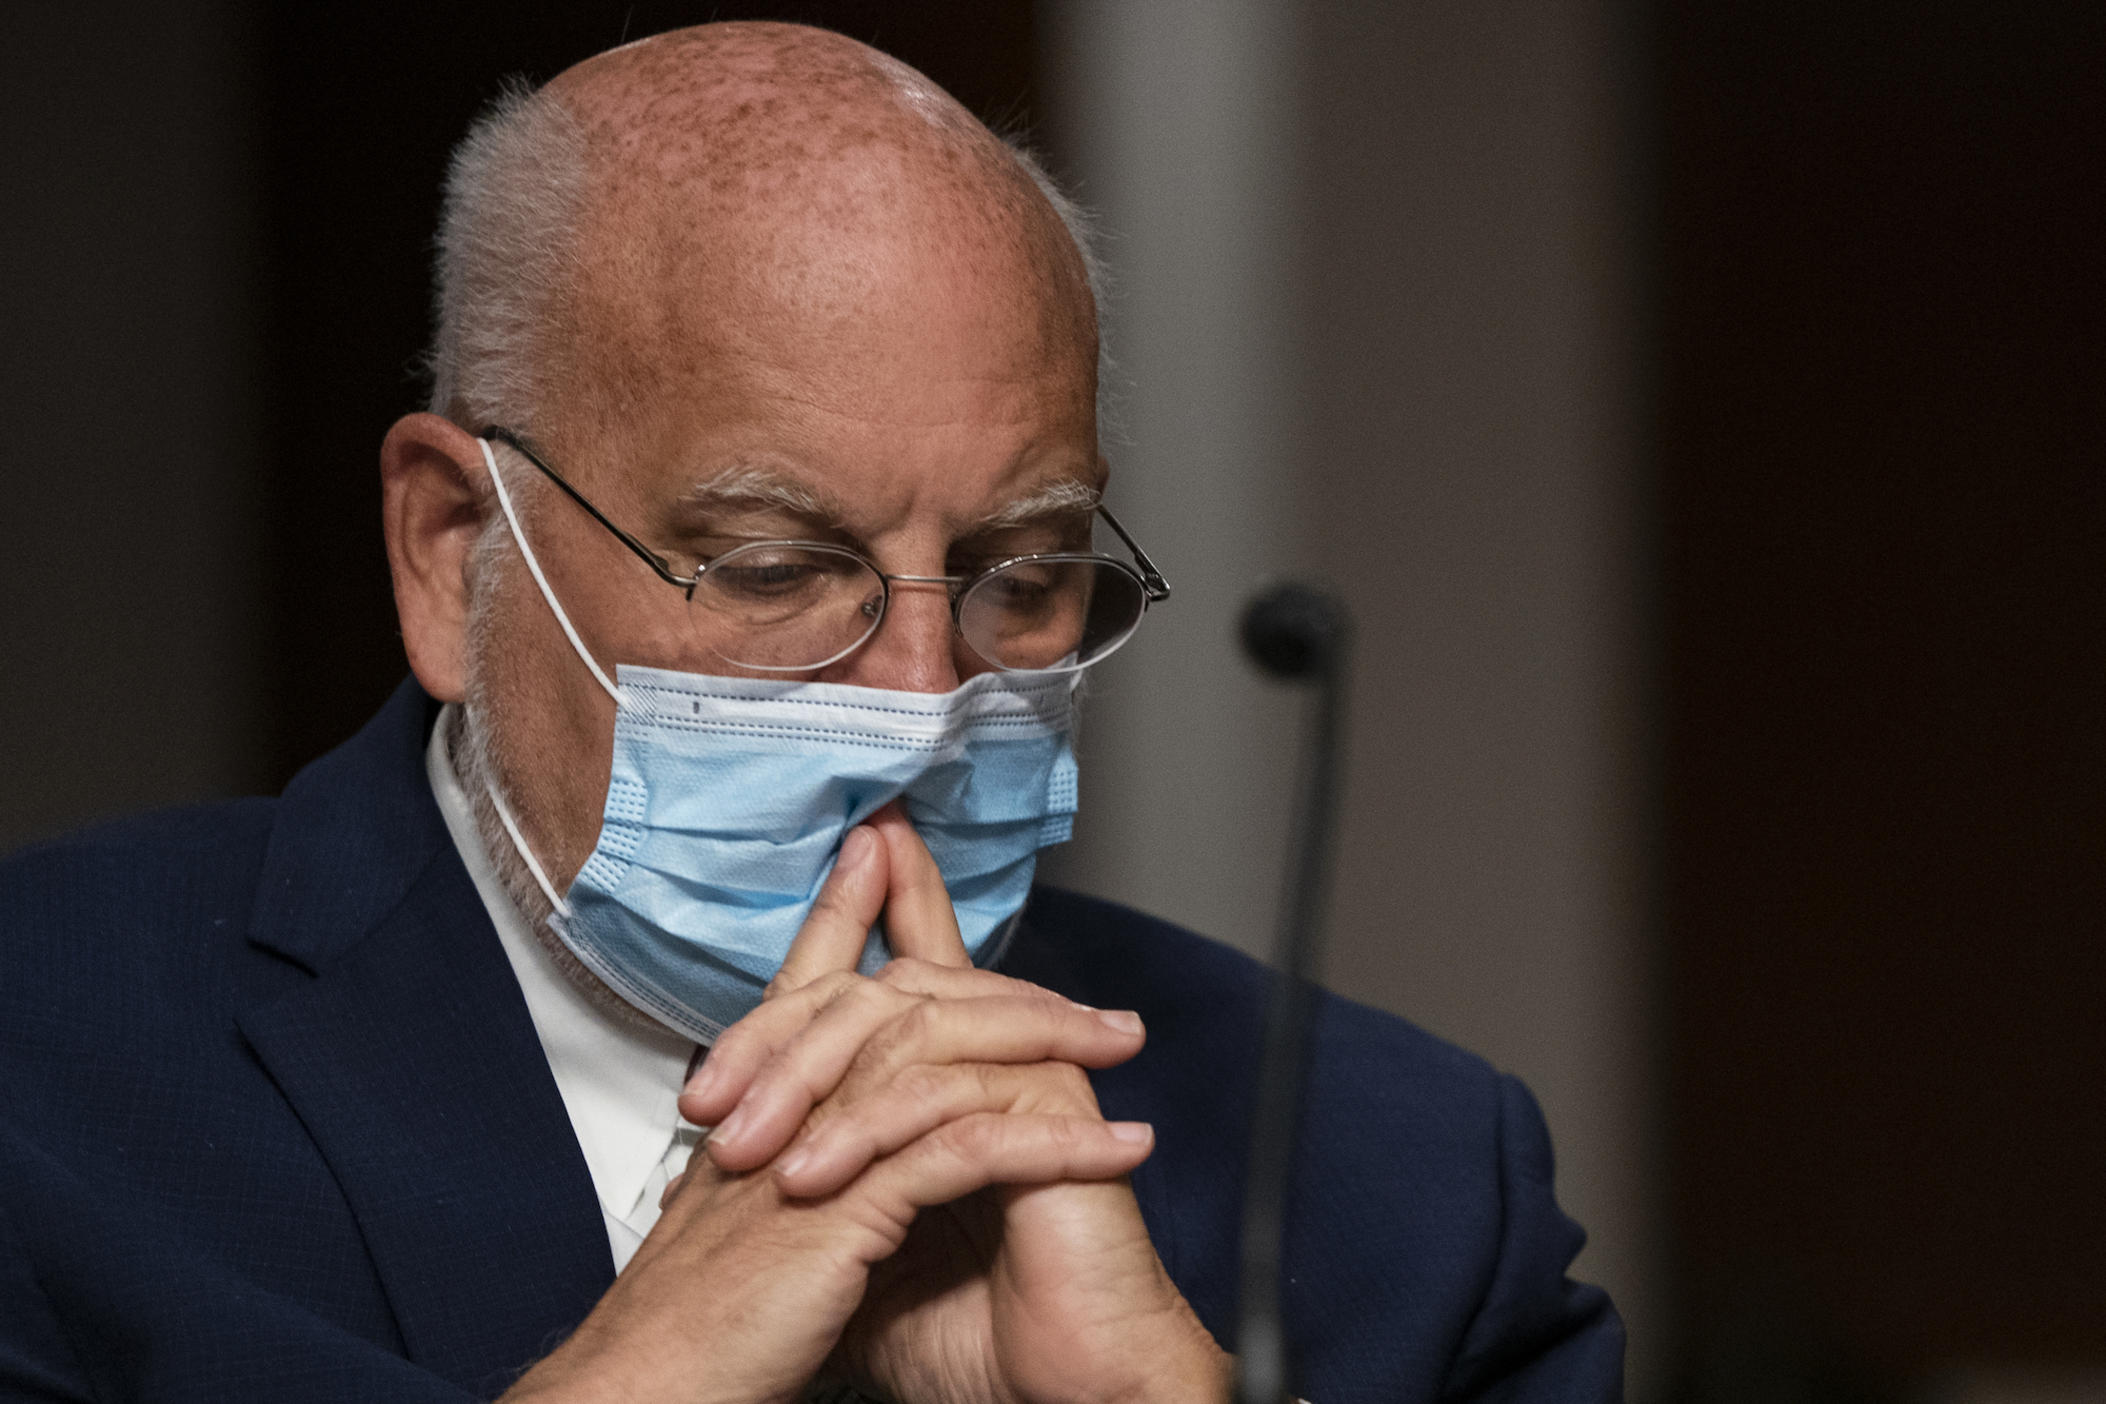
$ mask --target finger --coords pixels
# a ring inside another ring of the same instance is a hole
[[[1127,1174],[1147,1158],[1153,1147],[1153,1130],[1147,1123],[1103,1121],[1095,1118],[985,1114],[953,1120],[871,1167],[848,1192],[872,1195],[882,1207],[904,1221],[912,1210],[947,1203],[991,1185],[1104,1180]]]
[[[917,998],[873,980],[820,1013],[757,1074],[742,1100],[708,1140],[711,1157],[727,1171],[753,1170],[785,1148],[815,1107],[835,1093],[853,1068],[864,1086],[889,1085],[915,1064],[1064,1062],[1101,1069],[1129,1060],[1146,1041],[1139,1016],[1129,1011],[1092,1011],[1042,992],[950,1001]]]
[[[769,1053],[761,1065],[747,1077],[744,1090],[704,1143],[710,1157],[726,1171],[741,1172],[762,1166],[790,1142],[813,1107],[832,1092],[861,1049],[881,1029],[923,999],[870,979],[855,978]],[[726,1064],[727,1083],[742,1070]],[[747,1059],[753,1050],[741,1049],[736,1056]]]
[[[886,940],[893,954],[953,967],[969,967],[971,963],[960,934],[953,905],[937,864],[896,801],[882,809],[868,822],[884,841],[889,863],[889,890],[884,910]]]
[[[788,1194],[813,1198],[841,1188],[879,1158],[894,1153],[948,1122],[982,1112],[1076,1115],[1094,1114],[1096,1105],[1087,1083],[1071,1066],[1055,1064],[1011,1065],[971,1063],[911,1068],[893,1082],[813,1128],[776,1161],[772,1168]]]
[[[869,825],[858,825],[847,833],[835,865],[768,988],[770,997],[795,989],[826,973],[856,969],[869,933],[885,906],[887,845]]]
[[[957,999],[996,995],[1041,996],[1086,1009],[1093,1008],[1069,999],[1055,991],[992,970],[936,964],[912,957],[899,957],[889,962],[874,978],[904,991],[936,998]]]
[[[824,1009],[867,980],[851,971],[838,971],[817,977],[794,990],[771,997],[716,1038],[702,1062],[688,1078],[678,1104],[681,1116],[697,1126],[716,1126],[734,1108],[762,1067]]]

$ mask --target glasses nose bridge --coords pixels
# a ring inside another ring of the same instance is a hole
[[[963,575],[950,574],[944,575],[924,575],[891,573],[876,571],[886,582],[913,584],[943,584],[955,595],[971,577]]]
[[[958,634],[960,627],[959,610],[965,600],[965,588],[973,582],[971,575],[896,575],[873,564],[869,568],[885,585],[885,616],[878,620],[878,629],[873,629],[863,645],[876,637],[893,611],[893,585],[941,585],[950,611],[950,625],[953,634]]]
[[[896,631],[900,626],[895,616],[902,597],[939,589],[945,590],[949,642],[942,647],[941,656],[948,660],[956,643],[963,638],[960,617],[961,590],[971,576],[896,574],[884,572],[866,558],[863,564],[881,582],[879,618],[843,658],[852,656],[871,657],[874,648],[889,655],[905,650],[901,657],[916,655],[935,642],[925,637],[920,641],[898,639]],[[911,618],[906,627],[916,634],[929,626]],[[948,685],[954,686],[961,678],[953,677]],[[880,643],[891,633],[892,643]],[[919,612],[909,609],[910,616]]]
[[[940,586],[946,591],[948,607],[951,615],[954,629],[959,628],[960,612],[964,589],[974,578],[963,574],[928,575],[889,573],[877,569],[873,563],[872,569],[883,583],[887,599],[886,613],[890,614],[890,599],[894,585],[921,586]]]

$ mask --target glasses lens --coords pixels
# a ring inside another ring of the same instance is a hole
[[[803,671],[823,666],[855,648],[876,629],[884,614],[885,584],[871,566],[850,552],[819,546],[757,543],[717,556],[698,576],[688,612],[698,646],[733,665],[767,671]]]
[[[1112,652],[1133,633],[1145,609],[1145,590],[1136,574],[1113,560],[1095,557],[1046,557],[1009,564],[978,579],[959,603],[959,629],[969,645],[985,660],[1007,669],[1072,669],[1085,667]]]

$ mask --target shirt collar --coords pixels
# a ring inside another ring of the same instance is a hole
[[[471,804],[451,762],[447,742],[455,706],[447,704],[434,725],[426,756],[427,774],[445,823],[505,949],[605,1211],[619,1221],[631,1218],[681,1125],[676,1106],[696,1045],[683,1035],[618,1018],[596,1005],[554,959],[505,890],[477,830]]]

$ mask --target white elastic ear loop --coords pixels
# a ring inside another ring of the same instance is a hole
[[[548,583],[535,555],[525,537],[498,469],[490,442],[479,437],[478,442],[486,461],[498,499],[512,535],[539,589],[573,648],[595,679],[619,706],[623,700],[621,692],[591,656]],[[542,884],[545,890],[549,886],[544,879]],[[501,802],[500,815],[504,817]],[[537,867],[535,875],[541,877]]]
[[[557,914],[567,919],[572,915],[568,904],[556,891],[527,844],[511,810],[494,784],[486,782],[486,791],[514,847]]]

